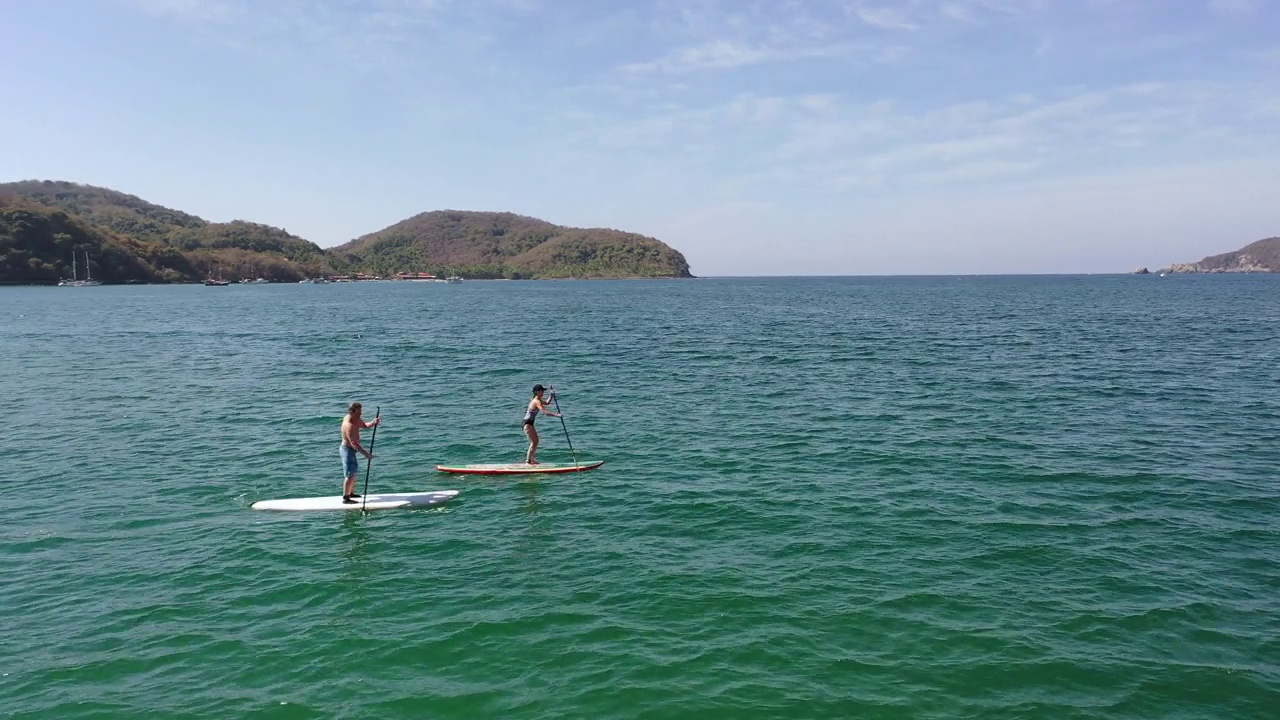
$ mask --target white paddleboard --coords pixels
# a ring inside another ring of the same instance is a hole
[[[259,501],[251,504],[253,510],[305,511],[344,510],[374,510],[429,506],[448,502],[460,493],[456,490],[442,490],[429,492],[369,494],[366,498],[357,498],[355,504],[344,503],[341,496],[284,499]]]

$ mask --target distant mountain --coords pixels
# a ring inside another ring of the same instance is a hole
[[[316,245],[279,228],[248,222],[213,223],[193,215],[150,203],[135,196],[104,188],[67,182],[45,181],[23,181],[0,185],[0,196],[6,195],[64,211],[85,227],[144,243],[156,243],[175,250],[186,259],[186,269],[178,275],[170,273],[164,276],[171,282],[195,282],[212,273],[230,280],[263,278],[281,281],[297,281],[303,277],[336,272],[328,255]],[[112,282],[158,282],[157,278],[145,274],[106,280]]]
[[[406,270],[479,278],[691,277],[684,255],[654,238],[611,229],[585,229],[565,227],[534,218],[509,213],[444,210],[423,213],[329,250],[342,262],[365,272],[385,274]]]
[[[385,275],[408,272],[490,278],[691,277],[684,255],[655,239],[617,230],[569,228],[509,213],[444,211],[423,213],[328,251],[280,228],[243,221],[216,223],[106,188],[56,181],[21,181],[0,185],[0,283],[51,283],[70,275],[71,247],[89,250],[95,278],[110,283],[137,282],[197,282],[212,274],[231,281],[261,278],[277,281],[294,281],[311,276],[362,273]]]
[[[186,255],[162,243],[121,235],[61,210],[16,196],[0,194],[0,283],[51,283],[71,278],[74,253],[77,279],[91,278],[107,283],[140,282],[175,282],[196,277],[198,272]]]
[[[104,188],[61,181],[31,181],[0,184],[0,194],[12,194],[74,214],[94,225],[100,226],[120,234],[144,240],[165,241],[174,231],[202,227],[210,224],[201,218],[147,202],[135,196]]]
[[[1198,262],[1176,264],[1159,271],[1166,273],[1271,273],[1280,272],[1280,237],[1273,237],[1254,242],[1236,251],[1207,257]]]

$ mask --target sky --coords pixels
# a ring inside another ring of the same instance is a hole
[[[216,221],[242,219],[278,226],[329,248],[422,212],[441,209],[509,211],[575,227],[610,227],[656,237],[683,252],[697,276],[1060,273],[1107,273],[1192,261],[1280,233],[1280,0],[635,0],[5,0],[0,5],[0,51],[7,101],[0,118],[0,180],[53,179],[105,186]]]

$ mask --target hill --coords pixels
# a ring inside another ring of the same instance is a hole
[[[0,220],[0,283],[51,283],[71,275],[71,251],[89,251],[94,278],[109,282],[198,282],[213,273],[230,281],[259,278],[284,282],[322,275],[363,273],[381,275],[410,272],[490,278],[691,277],[684,255],[653,238],[616,230],[570,228],[510,213],[445,211],[423,213],[328,251],[280,228],[240,220],[219,224],[107,188],[56,181],[26,181],[0,184],[4,215]]]
[[[279,228],[237,220],[229,223],[213,223],[194,215],[153,204],[135,196],[104,188],[67,182],[43,181],[23,181],[0,185],[0,195],[62,211],[82,228],[113,238],[120,243],[128,239],[145,245],[154,244],[176,251],[187,262],[170,267],[176,273],[165,273],[160,277],[146,272],[102,279],[108,282],[196,282],[211,273],[231,280],[260,277],[280,281],[297,281],[304,277],[336,272],[328,254],[316,245]],[[47,281],[46,276],[38,273],[25,278],[29,282]]]
[[[145,240],[164,241],[176,230],[204,227],[208,222],[198,217],[147,202],[135,196],[104,188],[67,182],[31,180],[0,184],[0,194],[11,194],[76,215],[89,223],[106,228],[122,235]]]
[[[173,282],[197,276],[197,271],[184,254],[164,244],[121,235],[94,225],[63,211],[14,196],[0,195],[0,283],[55,283],[60,279],[72,277],[72,255],[75,254],[80,280],[86,277],[85,257],[87,252],[88,275],[105,283],[142,282]]]
[[[585,229],[565,227],[534,218],[509,213],[445,210],[422,213],[329,251],[344,263],[362,271],[381,275],[404,270],[477,278],[691,277],[687,262],[681,253],[653,238],[611,229]]]
[[[1254,242],[1236,251],[1206,257],[1198,262],[1175,264],[1160,271],[1168,273],[1233,273],[1256,272],[1269,273],[1280,272],[1280,237],[1273,237]]]

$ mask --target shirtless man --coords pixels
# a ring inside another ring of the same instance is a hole
[[[353,493],[358,471],[357,451],[362,454],[370,461],[374,456],[360,445],[360,430],[366,428],[375,428],[380,421],[380,417],[368,424],[361,419],[362,405],[358,402],[353,402],[342,420],[340,454],[343,463],[345,478],[342,495],[344,504],[355,504],[360,495]]]

